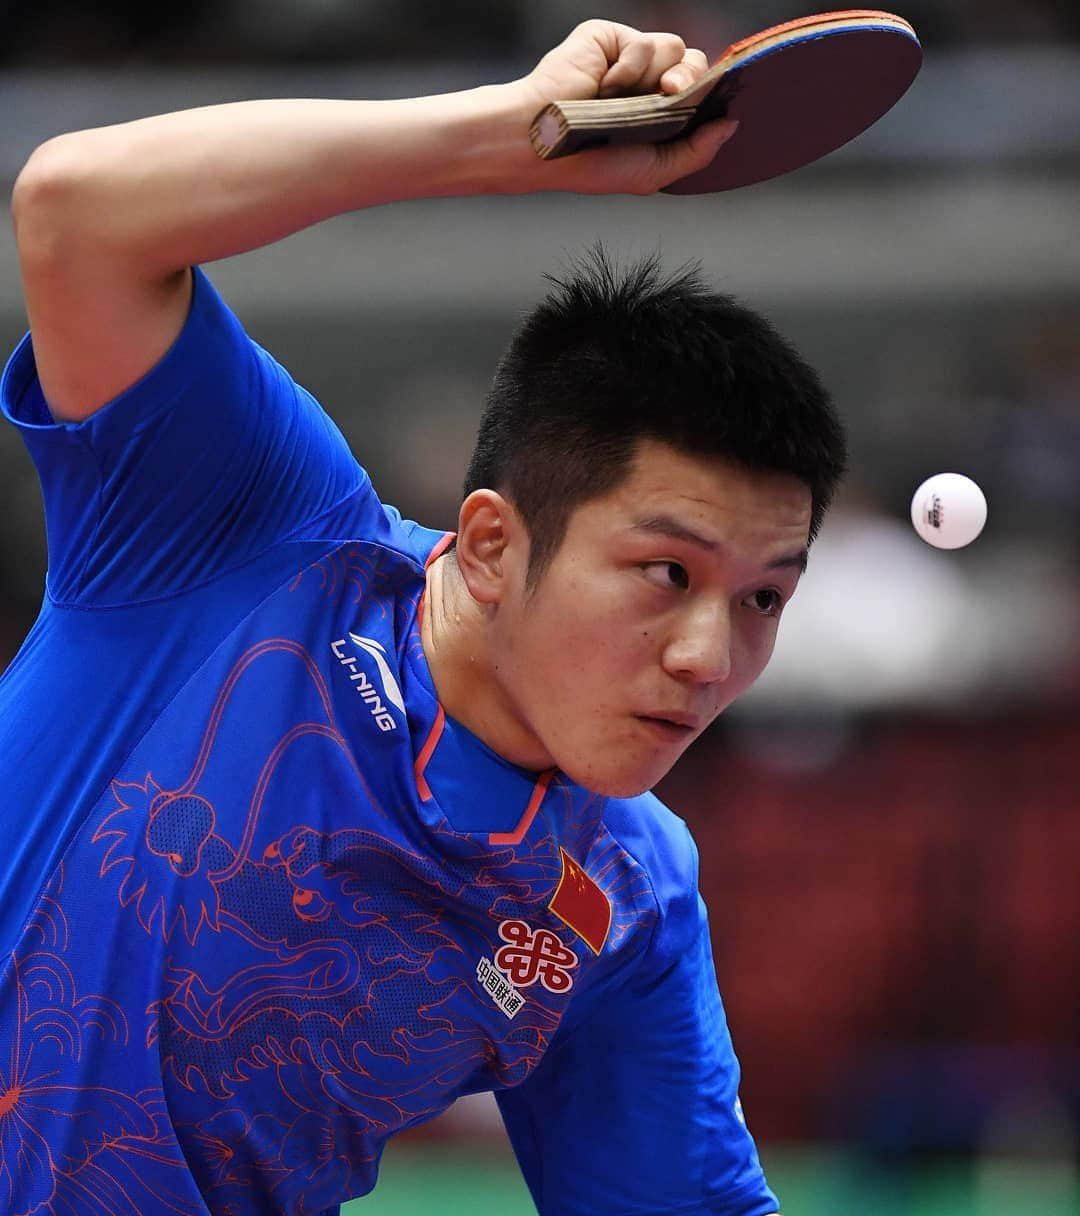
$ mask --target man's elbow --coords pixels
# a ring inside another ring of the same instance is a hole
[[[16,179],[11,197],[11,212],[16,244],[23,267],[56,261],[65,256],[72,238],[91,219],[79,197],[79,183],[85,180],[85,155],[72,137],[61,135],[42,144],[33,152]]]

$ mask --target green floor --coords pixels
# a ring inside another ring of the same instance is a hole
[[[1063,1216],[1080,1215],[1080,1184],[1075,1167],[1050,1162],[961,1164],[903,1175],[874,1170],[837,1151],[770,1148],[762,1150],[771,1182],[783,1201],[784,1216]],[[533,1216],[535,1212],[513,1162],[502,1155],[466,1158],[436,1148],[391,1148],[385,1155],[379,1186],[371,1196],[344,1206],[343,1216]]]

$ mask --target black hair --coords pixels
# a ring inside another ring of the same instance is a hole
[[[548,276],[553,289],[523,322],[496,369],[464,487],[465,495],[485,486],[506,494],[522,517],[530,537],[529,585],[534,586],[561,544],[572,512],[582,503],[612,491],[630,473],[638,441],[652,438],[694,457],[724,457],[750,470],[793,473],[812,493],[811,540],[815,537],[847,460],[843,426],[817,374],[763,317],[729,297],[706,288],[697,265],[663,276],[657,254],[621,270],[600,245],[573,263],[562,277]]]

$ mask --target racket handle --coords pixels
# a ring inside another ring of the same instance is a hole
[[[657,102],[669,102],[669,98],[659,94],[636,97],[564,101],[550,104],[535,117],[530,128],[530,139],[537,154],[544,159],[553,159],[591,148],[606,146],[664,142],[676,138],[695,115],[694,107],[658,108]]]

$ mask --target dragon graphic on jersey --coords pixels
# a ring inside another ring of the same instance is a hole
[[[169,746],[136,750],[110,784],[67,853],[68,892],[59,868],[39,904],[35,931],[23,936],[5,993],[0,1042],[0,1210],[13,1216],[123,1216],[251,1213],[253,1201],[312,1216],[373,1187],[381,1145],[393,1133],[440,1111],[459,1093],[518,1084],[542,1058],[567,1005],[563,966],[577,959],[565,907],[548,907],[567,865],[560,840],[591,841],[609,896],[623,889],[632,899],[611,923],[610,942],[616,945],[641,916],[640,873],[598,828],[601,803],[553,786],[559,838],[549,828],[504,846],[417,812],[421,794],[386,779],[376,790],[364,774],[363,748],[402,745],[393,734],[367,730],[351,741],[341,720],[357,699],[345,696],[340,712],[310,647],[285,636],[264,637],[232,652],[195,692],[195,714],[178,700],[168,709],[189,725],[181,739],[164,715],[157,728]],[[544,945],[547,968],[511,1021],[475,981],[476,961],[518,943],[506,925],[525,925]],[[349,591],[371,578],[350,565],[325,570],[327,584]],[[373,596],[361,636],[390,617]],[[403,731],[402,772],[413,782],[413,753]],[[418,645],[414,625],[403,638],[406,649]]]
[[[378,1146],[391,1132],[439,1111],[457,1091],[520,1082],[538,1062],[562,1015],[560,993],[538,985],[511,1025],[474,984],[475,957],[503,945],[497,928],[509,918],[543,924],[557,949],[560,924],[546,909],[559,868],[551,849],[493,848],[484,840],[446,830],[437,841],[408,841],[368,827],[325,830],[323,814],[268,836],[290,807],[312,806],[307,765],[283,763],[297,744],[336,756],[338,789],[354,820],[377,827],[390,821],[349,754],[322,674],[304,647],[276,637],[250,647],[233,662],[213,704],[189,774],[171,785],[150,772],[138,780],[115,779],[72,854],[85,874],[89,848],[98,850],[97,871],[149,945],[134,974],[112,977],[107,987],[131,1014],[146,991],[141,1039],[148,1054],[147,1087],[160,1077],[168,1090],[171,1127],[159,1128],[147,1103],[74,1085],[61,1059],[42,1071],[17,1055],[0,1097],[0,1125],[13,1169],[31,1170],[40,1187],[68,1188],[68,1163],[108,1151],[110,1187],[131,1170],[129,1140],[140,1137],[163,1162],[184,1157],[213,1212],[246,1211],[253,1192],[316,1213],[374,1185]],[[241,719],[228,712],[246,677],[268,662],[293,664],[311,691],[304,721],[275,726],[241,815],[226,813],[211,794],[210,775]],[[43,960],[35,955],[19,959],[24,1021],[32,1027],[62,1020],[56,999],[42,1004]],[[127,1200],[82,1197],[70,1215],[128,1213]],[[114,1051],[134,1052],[125,1021],[122,1036],[96,1045],[105,1077]],[[93,906],[70,947],[84,954],[94,933]],[[103,1025],[103,998],[79,999],[93,1025]],[[73,974],[62,949],[50,955],[51,974]],[[45,1159],[43,1146],[74,1144],[64,1158]],[[80,1123],[80,1089],[99,1114]],[[11,1177],[7,1192],[25,1202],[28,1189]],[[171,1210],[141,1194],[142,1211]],[[66,1136],[54,1131],[57,1118],[73,1122]]]
[[[69,922],[58,902],[65,882],[62,863],[52,883],[52,895],[42,898],[24,941],[22,957],[8,959],[0,1024],[12,1029],[0,1046],[0,1210],[10,1216],[134,1216],[153,1211],[188,1216],[205,1210],[180,1198],[187,1170],[170,1132],[164,1097],[158,1087],[130,1093],[107,1083],[111,1058],[130,1049],[128,1021],[118,1004],[102,996],[80,992],[67,959],[71,938]],[[88,1068],[100,1083],[86,1084]],[[149,1161],[156,1166],[151,1176],[144,1166]]]

